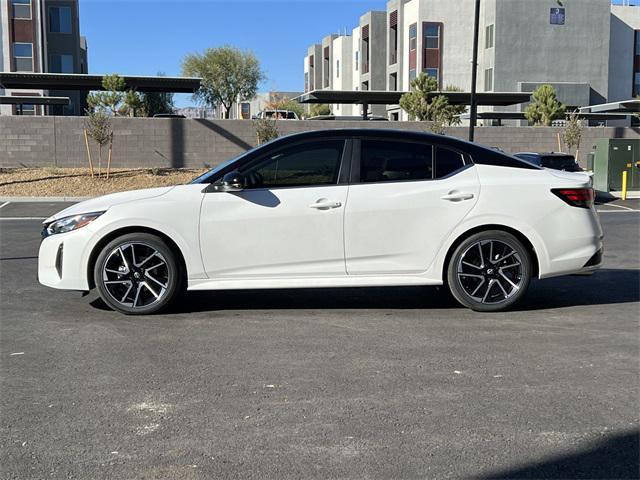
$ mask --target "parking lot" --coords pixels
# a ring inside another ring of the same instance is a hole
[[[149,317],[126,317],[107,310],[93,291],[89,296],[44,288],[35,279],[41,220],[65,205],[48,203],[10,203],[0,207],[0,339],[1,479],[57,478],[183,478],[188,479],[243,478],[638,478],[639,419],[640,203],[636,200],[598,205],[606,237],[605,268],[590,277],[568,277],[534,282],[526,301],[514,312],[482,315],[459,307],[438,288],[392,288],[221,292],[190,294],[171,313]]]

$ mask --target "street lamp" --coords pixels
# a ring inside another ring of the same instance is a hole
[[[474,142],[474,133],[477,117],[477,102],[476,98],[477,80],[478,52],[479,25],[480,9],[480,0],[475,0],[474,36],[473,45],[472,76],[471,87],[470,112],[469,141]]]

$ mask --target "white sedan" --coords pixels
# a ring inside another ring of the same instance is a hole
[[[594,196],[587,175],[543,169],[497,151],[451,138],[422,133],[387,130],[350,129],[309,132],[281,138],[250,151],[214,169],[186,185],[118,193],[79,203],[45,220],[39,256],[39,282],[52,288],[87,291],[96,286],[103,300],[113,309],[128,314],[148,314],[165,308],[183,289],[198,290],[436,285],[446,285],[461,304],[477,311],[504,311],[523,298],[532,277],[543,278],[594,271],[602,264],[603,233],[593,206]]]

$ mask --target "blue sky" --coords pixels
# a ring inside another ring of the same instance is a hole
[[[227,44],[254,51],[259,58],[268,78],[261,86],[261,90],[297,91],[303,89],[303,60],[308,45],[320,41],[326,34],[349,31],[357,25],[359,16],[369,10],[385,10],[386,0],[80,0],[81,33],[87,37],[89,48],[89,73],[110,73],[152,75],[161,72],[171,75],[180,75],[181,60],[185,54]],[[176,95],[177,106],[192,105],[191,95]]]
[[[325,35],[355,28],[361,14],[373,9],[384,9],[386,4],[384,0],[201,0],[80,0],[81,34],[87,37],[89,49],[89,73],[110,73],[152,75],[161,72],[171,75],[179,75],[183,56],[188,53],[201,51],[206,48],[228,44],[253,51],[259,58],[268,78],[261,86],[261,90],[297,91],[303,89],[303,59],[310,44],[320,41]],[[177,106],[192,105],[191,95],[176,95]]]

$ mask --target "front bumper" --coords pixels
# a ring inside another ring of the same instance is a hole
[[[41,243],[38,258],[38,280],[41,284],[52,288],[84,291],[89,290],[88,273],[85,258],[85,248],[88,243],[88,238],[91,234],[86,227],[76,231],[45,237]]]

